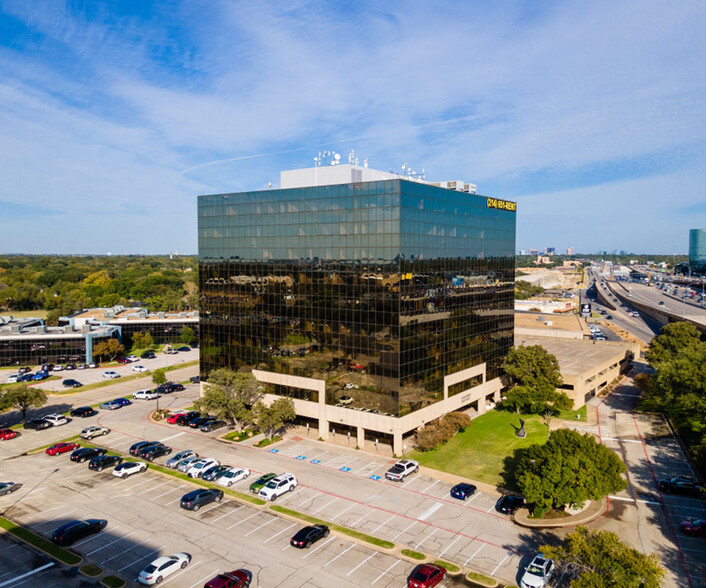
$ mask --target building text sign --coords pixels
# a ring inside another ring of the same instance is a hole
[[[516,202],[509,201],[488,197],[487,198],[487,208],[491,208],[516,212],[517,204]]]

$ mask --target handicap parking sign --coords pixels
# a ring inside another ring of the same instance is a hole
[[[349,467],[342,467],[341,466],[340,471],[346,472],[350,472],[351,470],[351,468]]]
[[[279,451],[279,449],[272,449],[270,450],[269,451],[269,452],[274,453],[278,453]]]
[[[305,460],[306,458],[306,456],[304,456],[300,455],[295,458],[298,460]]]
[[[374,475],[370,475],[369,478],[376,481],[381,479],[381,476],[372,474]]]
[[[312,459],[310,463],[314,464],[318,464],[322,462],[321,461],[317,459]]]

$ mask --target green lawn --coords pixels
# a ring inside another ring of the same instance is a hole
[[[519,427],[519,416],[509,412],[492,410],[473,420],[470,427],[439,448],[426,452],[414,451],[408,456],[425,466],[497,486],[503,486],[504,459],[513,455],[515,449],[528,446],[537,443],[544,444],[548,437],[548,428],[541,417],[534,415],[522,415],[527,433],[524,439],[516,438],[514,426]]]

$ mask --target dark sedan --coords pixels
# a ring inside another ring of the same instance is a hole
[[[33,420],[26,421],[23,426],[24,429],[28,429],[41,430],[49,428],[53,425],[50,422],[44,419],[31,419]]]
[[[514,514],[524,503],[524,498],[520,496],[512,495],[505,495],[498,500],[495,507],[498,512],[505,514]]]
[[[90,460],[88,467],[92,470],[101,471],[107,467],[112,467],[122,463],[123,460],[122,457],[114,455],[103,455],[94,458]]]
[[[231,469],[230,466],[224,465],[218,465],[210,468],[204,472],[202,478],[206,481],[215,481],[222,477],[225,473]]]
[[[699,497],[701,494],[701,486],[697,481],[692,478],[681,476],[666,480],[659,480],[658,486],[661,491],[667,494],[676,494],[684,496]]]
[[[140,452],[140,457],[148,461],[152,461],[157,458],[163,456],[171,454],[172,448],[159,444],[157,445],[154,445],[143,448]]]
[[[224,420],[211,419],[206,422],[202,423],[199,429],[204,432],[210,432],[223,427],[227,424]]]
[[[474,494],[476,490],[476,486],[471,484],[465,483],[460,483],[451,488],[450,495],[453,497],[464,501]]]
[[[681,522],[680,527],[682,533],[692,536],[706,537],[706,520],[689,520]]]
[[[209,420],[210,420],[209,417],[199,417],[192,419],[188,422],[188,426],[192,428],[198,428],[203,424]]]
[[[81,448],[73,451],[70,457],[70,461],[80,462],[84,462],[90,459],[106,454],[107,450],[102,448],[91,448],[87,447],[85,448]]]
[[[78,540],[82,539],[91,534],[98,533],[107,526],[107,520],[97,519],[88,519],[83,521],[77,520],[66,523],[55,530],[52,535],[52,541],[61,546],[65,546],[70,545]]]
[[[83,384],[80,382],[74,379],[65,379],[67,380],[63,380],[63,385],[64,387],[68,387],[77,388],[82,386]]]
[[[198,489],[185,494],[181,499],[180,505],[182,509],[197,511],[202,507],[213,502],[220,502],[223,496],[223,491],[216,489]]]
[[[313,526],[308,526],[301,529],[290,539],[290,545],[301,549],[308,548],[314,543],[320,539],[328,536],[330,532],[329,528],[325,525],[315,525]]]
[[[132,445],[129,449],[129,454],[135,457],[139,456],[141,451],[149,446],[158,444],[161,442],[153,441],[141,441]]]
[[[83,406],[75,409],[70,412],[70,416],[75,417],[79,417],[84,418],[93,416],[99,413],[91,407],[87,406]]]
[[[176,425],[185,426],[192,420],[196,418],[200,418],[201,416],[200,412],[194,411],[190,411],[188,412],[177,416],[175,421]]]
[[[132,404],[132,403],[129,399],[122,397],[114,400],[113,402],[117,403],[122,407],[127,406]]]

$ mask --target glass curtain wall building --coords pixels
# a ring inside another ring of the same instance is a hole
[[[360,445],[374,439],[390,443],[399,454],[402,436],[446,412],[471,406],[482,412],[488,402],[499,399],[501,363],[513,343],[515,204],[405,179],[395,179],[198,197],[201,372],[206,381],[210,371],[222,367],[251,370],[273,394],[293,397],[301,422],[311,423],[325,440],[330,432],[351,433]]]
[[[706,274],[706,229],[691,229],[689,233],[689,264],[692,272],[698,273],[704,275]]]

